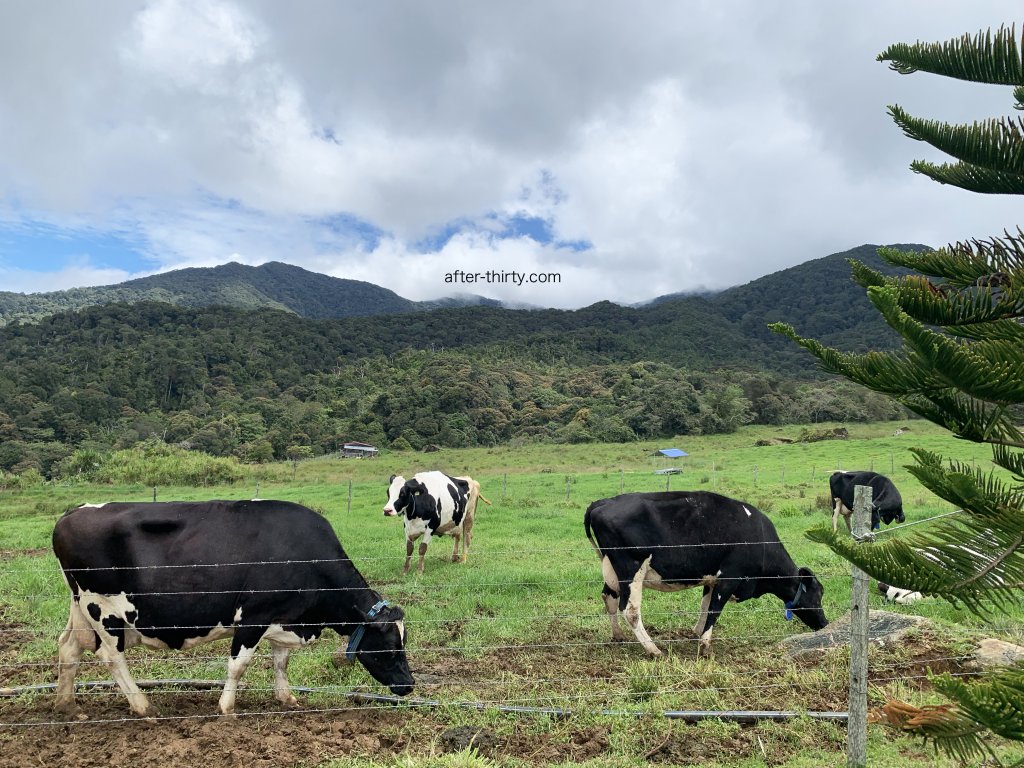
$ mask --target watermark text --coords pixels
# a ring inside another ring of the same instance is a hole
[[[445,284],[473,284],[477,283],[498,284],[508,284],[518,286],[526,284],[549,284],[561,282],[561,274],[557,272],[538,273],[534,272],[522,272],[514,270],[489,270],[480,272],[460,270],[445,273],[444,280]]]

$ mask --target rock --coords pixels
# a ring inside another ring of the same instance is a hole
[[[816,632],[806,632],[792,635],[783,639],[780,644],[787,655],[792,658],[799,658],[826,651],[831,648],[849,645],[851,613],[847,613],[831,622],[826,628]],[[931,626],[932,622],[922,617],[885,611],[871,610],[869,614],[869,642],[883,644],[896,641],[913,629]]]
[[[975,654],[977,664],[982,667],[995,667],[1010,666],[1018,662],[1024,661],[1024,647],[988,637],[980,642]]]

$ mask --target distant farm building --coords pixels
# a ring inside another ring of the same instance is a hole
[[[343,458],[372,458],[379,455],[379,450],[374,446],[369,444],[358,442],[347,442],[342,447],[339,455]]]

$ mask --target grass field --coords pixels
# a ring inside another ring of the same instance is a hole
[[[700,593],[644,594],[644,621],[667,657],[650,661],[636,644],[612,644],[602,601],[599,564],[582,530],[582,513],[591,501],[629,490],[708,489],[752,503],[771,517],[794,560],[815,570],[825,586],[825,611],[832,620],[850,610],[850,566],[803,537],[804,530],[829,521],[827,477],[835,469],[873,469],[893,477],[903,496],[909,523],[951,510],[921,488],[905,469],[911,447],[924,447],[987,467],[987,451],[915,420],[906,433],[894,438],[895,423],[854,426],[849,440],[755,446],[757,439],[799,437],[801,428],[746,428],[730,436],[680,438],[677,442],[450,450],[432,454],[392,453],[373,460],[320,459],[256,469],[248,480],[226,488],[155,488],[159,500],[254,497],[286,499],[308,505],[328,517],[349,554],[372,585],[407,611],[410,661],[419,683],[415,695],[436,700],[443,706],[430,710],[355,705],[339,693],[357,687],[384,693],[360,667],[336,670],[328,659],[337,644],[333,635],[292,657],[291,683],[313,689],[302,696],[307,712],[282,716],[272,696],[269,664],[253,664],[238,704],[248,717],[213,720],[218,692],[154,691],[161,713],[182,719],[153,725],[130,720],[108,726],[129,742],[141,729],[166,727],[181,751],[163,757],[188,760],[190,745],[203,743],[203,727],[224,728],[221,738],[257,733],[269,740],[285,730],[302,735],[312,752],[280,752],[277,764],[344,765],[521,765],[572,762],[595,766],[684,765],[798,766],[845,765],[845,727],[806,719],[746,726],[713,720],[692,726],[655,716],[604,716],[602,710],[654,714],[669,710],[846,710],[849,653],[839,648],[811,660],[790,661],[776,643],[807,628],[784,621],[781,603],[771,597],[728,607],[716,628],[711,658],[698,658],[692,630]],[[154,488],[69,485],[0,492],[0,671],[0,685],[30,685],[54,680],[55,639],[67,617],[66,593],[48,546],[53,523],[70,505],[108,500],[152,500]],[[987,635],[1018,642],[1024,634],[1021,615],[993,617],[989,624],[937,600],[893,608],[873,594],[871,607],[921,615],[935,622],[899,645],[871,648],[871,705],[896,697],[918,704],[937,702],[927,678],[928,670],[966,673],[974,641]],[[431,545],[423,577],[400,575],[405,550],[400,521],[381,516],[388,475],[435,468],[476,477],[494,506],[480,506],[469,563],[451,564],[451,539],[439,538]],[[127,717],[127,703],[119,693],[103,691],[80,697],[90,720],[74,725],[8,725],[53,720],[45,691],[0,702],[0,745],[5,754],[45,749],[54,729],[73,733],[83,744],[104,739],[95,721]],[[217,642],[180,655],[134,650],[129,661],[136,679],[221,678],[227,645]],[[871,766],[947,765],[918,742],[877,726],[869,731]],[[495,710],[495,704],[572,709],[571,718],[512,714]],[[673,445],[691,454],[676,460],[654,458],[652,450]],[[464,749],[457,737],[462,726],[481,732],[474,748]],[[83,665],[80,679],[107,679],[101,665]],[[1024,752],[996,743],[997,754],[1011,762]],[[669,465],[683,469],[679,476],[654,474]],[[480,712],[459,707],[461,701],[481,704]]]

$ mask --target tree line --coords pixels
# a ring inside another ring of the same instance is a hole
[[[597,309],[514,342],[525,316],[483,307],[457,311],[465,322],[440,323],[441,310],[396,323],[392,317],[310,321],[281,311],[247,311],[221,307],[189,309],[154,302],[91,308],[0,329],[0,469],[13,474],[33,469],[49,477],[84,471],[93,456],[152,439],[206,453],[257,462],[328,453],[350,439],[398,448],[421,449],[430,445],[457,447],[536,441],[617,441],[733,431],[742,424],[881,419],[900,416],[885,398],[839,381],[796,377],[752,368],[748,358],[717,366],[681,365],[675,349],[651,344],[642,358],[643,335],[619,329]],[[513,326],[474,332],[494,318],[510,318]],[[607,314],[614,318],[623,308],[612,305]]]

